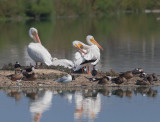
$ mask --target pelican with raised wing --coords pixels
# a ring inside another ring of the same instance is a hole
[[[36,62],[36,66],[37,66],[39,61],[41,64],[44,63],[49,66],[52,65],[52,60],[53,60],[50,53],[48,51],[41,43],[40,39],[39,38],[37,29],[32,27],[33,28],[30,28],[29,32],[29,36],[33,39],[34,39],[35,42],[31,42],[28,46],[27,49],[28,53],[31,58],[32,59]]]
[[[87,43],[90,45],[87,45],[81,42],[76,40],[76,41],[73,42],[73,46],[74,46],[78,49],[79,49],[80,52],[84,54],[83,55],[82,58],[84,59],[82,63],[81,64],[82,66],[86,66],[87,64],[88,68],[87,66],[88,70],[88,74],[90,73],[89,68],[88,64],[89,65],[90,64],[94,66],[99,62],[100,58],[100,49],[103,50],[103,49],[96,41],[93,36],[89,35],[86,37]]]

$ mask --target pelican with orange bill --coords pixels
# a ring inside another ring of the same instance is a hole
[[[89,35],[86,37],[87,43],[90,45],[87,45],[80,41],[73,41],[73,46],[77,48],[83,55],[82,54],[82,59],[83,59],[81,63],[80,64],[83,68],[83,66],[87,66],[88,72],[88,74],[90,74],[89,65],[90,64],[94,66],[97,65],[98,61],[99,63],[100,57],[100,49],[103,50],[103,49],[94,38],[93,36]]]
[[[49,66],[52,65],[52,59],[51,55],[46,48],[42,45],[38,35],[38,33],[37,29],[32,27],[32,28],[29,29],[29,36],[33,39],[34,39],[35,42],[31,42],[28,46],[27,49],[28,53],[31,58],[32,59],[36,62],[36,66],[37,66],[39,61],[41,64],[44,63]]]

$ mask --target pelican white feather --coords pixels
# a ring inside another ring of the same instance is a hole
[[[86,37],[87,43],[90,45],[87,45],[81,42],[82,41],[76,41],[78,40],[73,41],[73,46],[74,46],[79,49],[79,50],[81,53],[81,54],[82,60],[83,58],[81,65],[82,63],[84,67],[85,61],[95,61],[90,63],[93,65],[95,65],[99,62],[100,58],[100,49],[104,50],[103,49],[95,40],[93,36],[89,35]],[[85,64],[88,65],[88,64],[89,63]],[[83,49],[80,48],[82,47]]]
[[[75,58],[73,62],[74,64],[73,70],[76,71],[80,70],[82,67],[80,64],[84,61],[83,54],[79,52],[76,52],[74,55]]]
[[[46,48],[42,45],[38,35],[38,33],[37,29],[33,28],[30,28],[29,32],[29,36],[36,41],[34,42],[32,42],[28,45],[27,50],[29,55],[36,63],[39,62],[44,63],[49,66],[52,65],[52,59],[51,55]]]
[[[55,66],[62,66],[66,68],[69,68],[70,69],[74,67],[74,65],[72,61],[70,60],[65,59],[61,59],[53,58],[53,60],[52,65]]]

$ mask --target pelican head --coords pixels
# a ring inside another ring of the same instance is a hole
[[[79,41],[75,40],[74,42],[73,40],[73,46],[75,47],[80,51],[85,54],[86,54],[86,52],[80,48],[84,46],[83,43],[82,43]]]
[[[37,29],[33,27],[32,26],[29,30],[29,36],[33,39],[34,39],[36,43],[40,43],[41,45],[41,42],[39,38]]]
[[[89,34],[86,38],[88,44],[91,45],[97,45],[102,51],[103,49],[97,42],[94,38],[94,37],[90,35]]]

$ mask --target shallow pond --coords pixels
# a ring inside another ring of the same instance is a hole
[[[128,121],[132,122],[139,121],[152,122],[150,121],[159,122],[159,114],[160,110],[158,106],[160,106],[160,87],[146,88],[148,87],[140,87],[138,88],[108,88],[101,90],[86,89],[76,90],[57,90],[53,89],[49,90],[35,89],[1,89],[0,94],[0,107],[1,121],[6,122],[12,122],[10,121],[19,122],[27,122],[31,121],[36,122],[40,121],[43,122],[48,122],[52,121],[61,122],[99,122],[110,121],[115,122],[120,121],[120,122],[124,121]]]
[[[51,21],[45,21],[35,22],[31,21],[25,22],[14,22],[0,23],[0,67],[8,63],[14,63],[18,61],[23,65],[27,65],[34,62],[28,57],[26,50],[28,44],[32,41],[27,34],[30,27],[35,27],[38,29],[40,38],[43,44],[49,51],[53,57],[62,58],[73,60],[73,55],[77,51],[72,45],[72,41],[77,40],[85,42],[86,36],[90,34],[94,36],[97,41],[104,49],[101,53],[101,59],[97,67],[100,70],[105,71],[109,71],[112,69],[117,72],[131,70],[137,67],[141,67],[148,73],[154,72],[160,75],[160,47],[160,21],[156,20],[159,14],[129,14],[125,15],[121,15],[96,18],[98,17],[66,18],[56,18]],[[69,122],[94,122],[106,122],[104,121],[120,122],[124,121],[129,122],[141,121],[149,122],[153,121],[158,122],[160,118],[159,114],[160,110],[158,106],[160,106],[160,87],[155,87],[151,88],[125,88],[121,89],[109,88],[102,90],[83,89],[76,91],[71,90],[67,91],[63,90],[59,91],[55,90],[48,91],[38,90],[34,89],[28,92],[20,89],[16,90],[1,89],[0,96],[0,107],[1,121],[6,122],[25,122],[34,121],[49,122],[51,121],[60,122],[64,121]]]
[[[28,31],[30,27],[35,27],[38,29],[40,38],[43,44],[49,51],[53,57],[62,58],[73,60],[73,55],[77,50],[72,45],[73,40],[79,40],[85,42],[86,35],[92,34],[95,38],[104,49],[104,51],[101,51],[101,60],[97,66],[98,69],[104,71],[110,71],[111,68],[117,72],[131,70],[137,67],[142,67],[146,72],[150,73],[155,72],[160,74],[160,68],[158,67],[160,64],[160,54],[159,56],[160,48],[160,21],[156,20],[158,16],[159,18],[159,14],[128,14],[126,15],[121,15],[101,17],[80,17],[76,18],[72,17],[64,18],[56,18],[50,21],[42,21],[36,22],[32,21],[22,22],[16,22],[0,23],[0,59],[0,66],[7,63],[14,63],[17,61],[24,65],[29,64],[33,61],[28,57],[26,50],[27,45],[32,41],[28,35]]]

